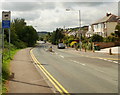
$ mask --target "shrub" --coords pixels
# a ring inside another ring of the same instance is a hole
[[[103,42],[103,37],[97,34],[95,34],[91,37],[91,41],[94,42]]]
[[[115,42],[117,39],[117,37],[113,36],[109,36],[105,38],[104,37],[104,42]]]

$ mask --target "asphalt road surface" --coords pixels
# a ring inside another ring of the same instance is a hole
[[[50,44],[44,44],[38,43],[38,47],[37,47],[33,49],[33,53],[38,60],[46,69],[55,79],[57,79],[60,84],[70,93],[118,93],[118,68],[117,55],[113,55],[111,56],[107,54],[94,53],[90,52],[84,52],[76,51],[72,49],[57,49],[57,47],[52,45],[54,52],[49,52],[48,49],[50,46]]]

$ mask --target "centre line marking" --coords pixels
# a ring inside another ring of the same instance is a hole
[[[63,58],[65,57],[61,55],[60,55],[59,56]]]

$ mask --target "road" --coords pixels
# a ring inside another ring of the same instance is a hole
[[[42,65],[66,90],[70,93],[117,93],[118,91],[118,67],[117,56],[115,55],[109,56],[111,55],[105,54],[85,52],[76,51],[72,49],[57,49],[56,45],[55,47],[54,45],[53,48],[54,52],[51,52],[47,51],[50,44],[41,44],[39,43],[37,47],[33,49],[33,53],[37,59]]]

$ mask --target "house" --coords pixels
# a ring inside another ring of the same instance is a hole
[[[92,25],[89,25],[88,30],[85,35],[87,37],[91,37],[93,34],[93,29]]]
[[[93,34],[97,34],[101,36],[106,37],[110,35],[111,33],[115,31],[115,28],[118,23],[119,17],[113,14],[109,13],[107,13],[106,16],[96,22],[91,25],[91,27],[92,29],[88,31],[92,33],[93,30]]]
[[[81,35],[85,37],[87,32],[89,28],[89,26],[82,26],[80,30]]]

